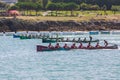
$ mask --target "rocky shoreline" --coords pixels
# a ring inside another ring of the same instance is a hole
[[[115,20],[111,21],[97,20],[92,20],[88,22],[88,21],[77,22],[75,21],[36,21],[38,22],[34,21],[18,19],[9,19],[3,18],[1,19],[0,20],[0,32],[4,32],[3,31],[7,32],[11,31],[10,32],[16,31],[14,32],[19,31],[84,31],[99,30],[120,30],[120,21],[113,21]]]

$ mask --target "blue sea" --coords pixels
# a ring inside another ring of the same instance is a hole
[[[77,50],[63,51],[37,52],[36,49],[36,45],[40,44],[43,45],[48,45],[47,43],[43,44],[40,39],[34,39],[24,40],[16,39],[11,36],[0,36],[0,80],[120,80],[120,49],[114,50]],[[115,44],[120,45],[120,35],[95,35],[97,36],[93,36],[93,38],[103,40],[105,39],[111,43]],[[85,37],[85,34],[84,36],[81,37]]]

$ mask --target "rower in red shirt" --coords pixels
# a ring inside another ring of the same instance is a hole
[[[48,48],[55,48],[50,44],[52,43],[49,43]]]
[[[83,46],[82,42],[80,42],[80,44],[78,48],[82,48]]]
[[[66,44],[62,47],[65,48],[71,48],[65,43]]]
[[[99,43],[98,41],[95,47],[100,47]]]
[[[70,47],[73,49],[77,48],[75,44],[75,43]]]
[[[93,47],[93,45],[92,47],[90,41],[87,46],[87,48],[89,48]]]
[[[55,48],[60,48],[59,44],[58,42],[55,46]]]

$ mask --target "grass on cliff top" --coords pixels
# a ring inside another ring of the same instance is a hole
[[[114,20],[120,20],[120,15],[108,15],[106,16],[96,16],[98,17],[94,16],[88,16],[74,17],[59,17],[45,16],[47,17],[39,16],[19,16],[16,18],[20,19],[34,21],[75,21],[79,22],[84,21],[89,21],[94,19],[95,20],[107,20],[105,21]]]
[[[71,21],[69,20],[75,21],[79,21],[77,22],[84,21],[88,21],[92,19],[103,20],[120,20],[120,11],[117,11],[115,16],[114,13],[111,11],[106,11],[107,15],[105,15],[105,12],[101,10],[96,10],[98,11],[74,11],[74,15],[79,15],[75,17],[70,17],[71,13],[71,11],[64,11],[58,11],[58,17],[56,17],[56,11],[52,11],[52,15],[54,16],[51,16],[51,12],[49,12],[47,16],[23,16],[25,17],[21,16],[17,18],[28,20],[35,21],[47,21],[45,20],[54,21]],[[39,12],[42,14],[46,12],[41,12],[43,11]],[[98,15],[97,17],[97,14],[102,14],[102,16]],[[66,13],[67,12],[67,15],[69,16],[65,16],[66,14]]]
[[[106,11],[107,15],[104,15],[104,11],[97,10],[99,11],[76,11],[75,10],[74,15],[77,13],[79,13],[78,16],[74,17],[71,17],[70,14],[70,11],[67,12],[67,13],[69,16],[64,17],[66,16],[64,16],[66,13],[66,11],[58,11],[58,13],[61,13],[57,15],[59,16],[58,17],[54,16],[57,14],[55,14],[56,12],[54,11],[52,12],[53,16],[51,16],[50,17],[51,13],[48,14],[49,16],[17,16],[18,19],[20,19],[32,21],[79,21],[77,22],[84,21],[94,20],[92,19],[97,20],[120,20],[120,11],[117,11],[115,15],[114,15],[112,11]],[[97,14],[101,14],[103,15],[98,15],[97,17]],[[8,17],[6,18],[10,18],[12,17]],[[34,14],[34,12],[31,13]],[[42,10],[41,13],[42,15]],[[2,16],[1,18],[3,18]]]
[[[88,11],[90,10],[87,10],[83,11],[74,11],[73,14],[76,15],[83,15],[87,16],[92,15],[100,14],[104,15],[105,14],[103,10],[92,10]],[[56,11],[40,11],[39,10],[38,15],[42,16],[42,15],[47,13],[48,16],[51,16],[52,13],[52,16],[56,16]],[[59,17],[60,16],[66,16],[66,14],[70,16],[71,15],[71,11],[57,11]],[[37,13],[33,10],[34,11],[22,11],[19,13],[26,15],[28,14],[29,15],[35,16],[36,14]],[[115,14],[113,12],[113,11],[108,10],[108,11],[105,12],[109,15]],[[116,11],[116,14],[120,14],[120,11]]]

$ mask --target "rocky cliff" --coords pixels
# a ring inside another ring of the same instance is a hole
[[[71,21],[65,21],[67,22],[63,21],[37,21],[37,22],[25,20],[17,19],[7,19],[3,18],[5,19],[0,19],[0,32],[5,31],[81,31],[88,30],[86,31],[95,30],[120,30],[120,21],[106,21],[98,20],[100,21],[93,20],[88,22],[88,21],[79,22]]]

